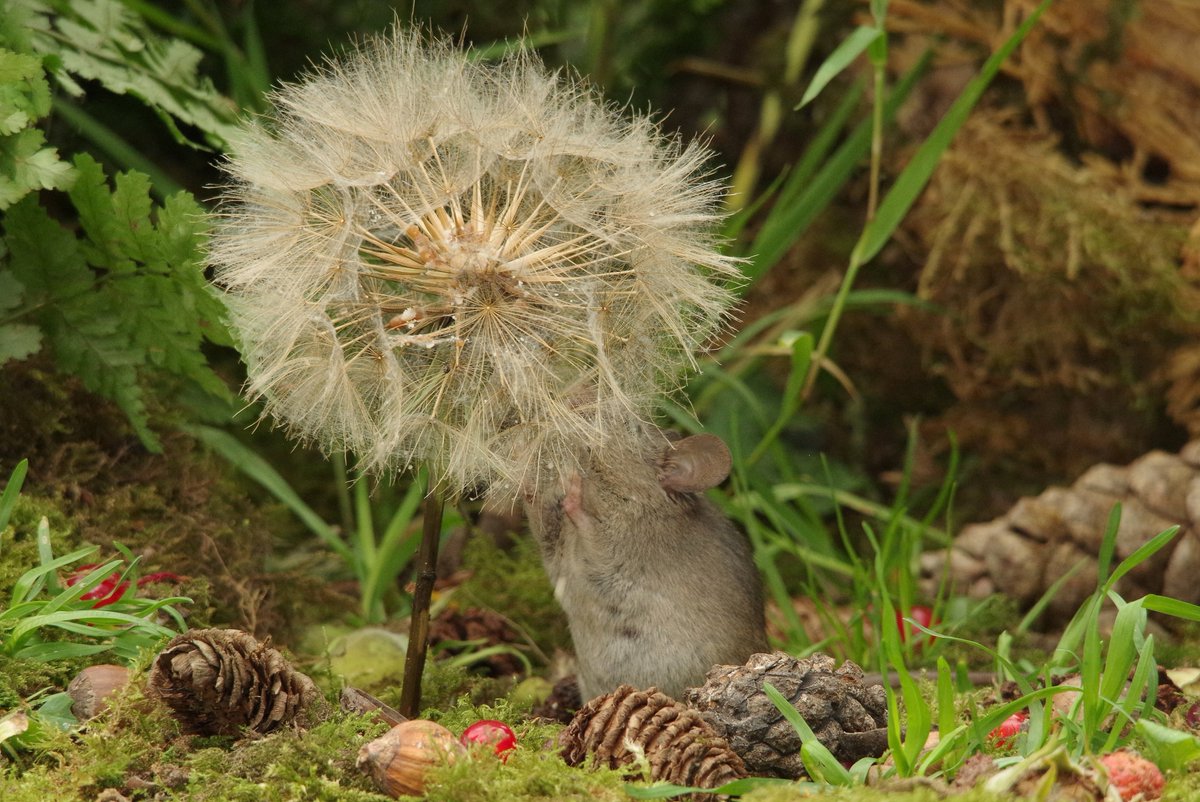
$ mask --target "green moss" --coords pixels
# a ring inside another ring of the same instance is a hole
[[[20,705],[33,694],[40,690],[54,687],[63,688],[73,674],[71,666],[64,666],[60,663],[50,664],[14,658],[0,654],[0,711],[11,709]]]
[[[511,685],[510,679],[484,677],[470,673],[467,668],[442,660],[431,660],[426,663],[422,677],[421,706],[424,717],[439,719],[442,715],[441,711],[449,708],[461,699],[466,699],[468,704],[483,704],[491,702],[504,695]],[[377,684],[362,688],[390,706],[398,707],[402,688],[402,677],[397,675]]]
[[[1156,640],[1155,647],[1156,658],[1160,664],[1169,667],[1200,665],[1200,624],[1180,619],[1166,617],[1158,619],[1171,629],[1172,637],[1168,639]]]
[[[474,704],[468,696],[461,696],[445,709],[426,711],[426,715],[449,729],[457,735],[474,722],[483,719],[497,720],[505,723],[516,730],[530,726],[525,717],[525,711],[514,705],[507,699],[497,699],[494,704]]]
[[[131,683],[125,690],[117,693],[110,701],[110,708],[75,733],[48,732],[39,740],[37,753],[18,755],[18,760],[6,766],[0,785],[7,793],[0,793],[0,798],[17,802],[52,799],[67,802],[93,799],[104,788],[127,788],[131,777],[152,779],[159,763],[168,762],[176,750],[168,745],[179,739],[178,726],[162,707],[147,702],[137,683]]]
[[[1200,774],[1193,770],[1191,773],[1179,773],[1173,772],[1168,775],[1166,784],[1161,798],[1162,802],[1192,802],[1200,797]]]
[[[376,792],[367,776],[356,768],[355,759],[361,746],[384,731],[386,727],[370,718],[353,715],[339,715],[305,732],[287,730],[253,741],[241,741],[232,749],[209,747],[193,753],[183,765],[190,773],[184,798],[192,802],[279,802],[301,799],[325,802],[381,802],[390,798]]]
[[[467,545],[464,557],[465,567],[471,571],[471,576],[455,593],[465,606],[481,606],[500,612],[521,629],[522,633],[531,638],[545,655],[552,655],[555,649],[570,649],[571,643],[565,616],[553,595],[553,590],[543,569],[537,545],[528,537],[516,538],[510,550],[502,550],[485,537],[474,537]]]
[[[97,558],[118,556],[112,544],[119,543],[143,556],[142,571],[168,570],[191,578],[189,582],[169,590],[195,599],[188,611],[191,626],[234,625],[286,645],[294,631],[313,621],[334,618],[352,609],[355,600],[338,591],[332,583],[316,578],[343,569],[322,550],[272,571],[269,560],[275,546],[294,535],[312,538],[288,511],[239,474],[227,461],[208,453],[191,438],[177,431],[160,432],[164,452],[150,455],[136,445],[121,410],[86,391],[77,381],[57,374],[32,360],[0,366],[0,385],[9,390],[0,400],[0,482],[20,459],[28,458],[30,467],[19,508],[29,512],[14,516],[14,531],[0,540],[0,599],[19,573],[13,566],[33,565],[20,544],[33,537],[39,515],[48,514],[58,555],[85,541],[102,547]],[[304,550],[298,547],[288,550],[291,558]]]
[[[630,799],[623,790],[625,782],[620,772],[605,769],[592,771],[571,767],[564,763],[556,750],[546,748],[561,728],[557,725],[513,722],[519,744],[505,763],[484,751],[468,759],[430,771],[425,797],[431,802],[518,802],[524,800],[611,800],[615,802]],[[505,721],[506,710],[502,707],[476,710],[475,718],[496,718]],[[457,733],[464,720],[450,716],[451,731]],[[457,714],[465,714],[465,709],[459,709]]]

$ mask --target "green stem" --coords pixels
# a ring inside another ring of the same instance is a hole
[[[54,112],[65,120],[83,136],[111,158],[123,169],[134,170],[146,174],[151,180],[151,190],[162,200],[184,190],[183,186],[172,179],[161,169],[115,132],[71,102],[56,97],[53,102]]]
[[[607,85],[611,77],[612,53],[612,43],[618,10],[613,0],[594,0],[588,32],[588,61],[590,65],[589,78],[602,88]]]
[[[871,47],[869,53],[873,67],[874,87],[872,102],[872,123],[870,169],[867,224],[873,219],[877,210],[880,187],[885,96],[885,73],[887,58],[887,44],[886,35],[881,35]],[[800,396],[802,404],[809,399],[817,377],[822,369],[849,295],[864,260],[861,256],[863,243],[869,230],[869,226],[865,226],[853,252],[847,270],[830,311],[828,319],[811,357]],[[876,23],[881,31],[885,30],[883,17],[877,16]]]
[[[883,144],[884,104],[882,100],[885,90],[885,76],[886,60],[874,64],[873,74],[874,96],[872,122],[872,137],[868,204],[866,218],[868,222],[873,219],[878,205]]]

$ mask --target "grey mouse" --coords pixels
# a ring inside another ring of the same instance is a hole
[[[701,434],[679,439],[654,429],[634,432],[553,486],[525,496],[525,511],[557,598],[566,613],[577,656],[580,691],[585,700],[611,691],[624,682],[639,688],[655,686],[672,697],[704,682],[706,672],[715,664],[742,664],[754,653],[767,650],[761,583],[747,539],[702,493],[725,479],[731,465],[728,447],[715,435]]]

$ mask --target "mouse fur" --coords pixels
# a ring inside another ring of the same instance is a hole
[[[600,453],[592,454],[578,470],[525,498],[525,511],[558,600],[566,612],[577,656],[579,686],[585,700],[611,691],[624,682],[642,689],[653,686],[672,696],[704,682],[706,672],[715,664],[742,664],[754,653],[766,651],[761,583],[747,538],[702,493],[724,479],[729,469],[729,450],[712,434],[679,439],[653,429],[632,434]]]

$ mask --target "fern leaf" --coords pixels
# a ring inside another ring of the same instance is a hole
[[[32,316],[50,344],[60,369],[78,376],[88,389],[114,400],[126,415],[144,443],[152,451],[161,447],[148,426],[148,418],[137,380],[138,357],[118,323],[123,310],[108,303],[93,291],[97,279],[88,266],[79,243],[29,197],[11,207],[5,218],[6,239],[13,274],[26,288],[27,302],[36,312]]]
[[[220,307],[203,280],[200,254],[206,226],[200,206],[184,192],[172,197],[160,208],[151,203],[149,180],[139,173],[119,173],[110,184],[99,164],[84,153],[73,160],[78,178],[68,194],[77,211],[82,238],[64,229],[29,197],[12,207],[4,222],[13,279],[23,285],[30,318],[43,332],[61,369],[79,376],[88,388],[113,400],[119,405],[148,449],[160,447],[150,426],[142,388],[153,375],[189,382],[211,396],[227,400],[233,395],[208,366],[200,346],[205,340],[222,341],[228,337],[220,323]],[[18,341],[13,348],[29,346]]]
[[[157,112],[178,142],[195,147],[224,149],[236,128],[237,109],[217,91],[211,80],[197,72],[203,53],[187,42],[163,37],[151,29],[145,21],[116,0],[56,0],[51,4],[55,12],[50,21],[52,31],[38,39],[38,49],[56,54],[63,68],[55,75],[63,87],[74,94],[82,94],[82,88],[74,79],[94,80],[111,92],[137,97]],[[178,123],[196,127],[205,134],[205,143],[197,142],[183,132]]]
[[[55,149],[46,146],[43,133],[31,125],[50,111],[50,92],[39,58],[0,48],[0,210],[6,209],[34,190],[65,187],[73,177],[70,166],[60,160]]]
[[[24,359],[40,350],[42,336],[38,327],[27,324],[11,322],[0,322],[0,366],[10,360]],[[4,320],[6,314],[16,309],[21,305],[25,289],[10,271],[0,270],[0,321]]]

